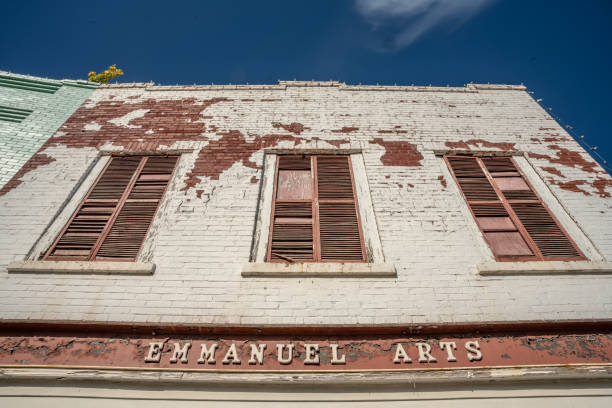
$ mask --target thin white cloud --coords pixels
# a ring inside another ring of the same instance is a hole
[[[390,48],[397,49],[408,46],[414,42],[421,36],[432,29],[444,23],[452,24],[456,26],[461,24],[477,13],[484,7],[490,4],[496,0],[355,0],[357,9],[373,26],[378,27],[389,25],[397,27],[389,44]]]

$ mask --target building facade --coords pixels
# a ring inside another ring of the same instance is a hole
[[[0,141],[0,186],[4,186],[61,125],[66,121],[98,85],[86,81],[64,80],[58,80],[15,74],[8,72],[0,71]]]
[[[324,406],[463,406],[528,404],[542,406],[607,406],[611,403],[612,309],[612,178],[532,99],[523,86],[470,84],[462,87],[351,86],[335,82],[280,82],[276,85],[200,86],[109,85],[98,88],[0,191],[1,342],[0,359],[3,381],[0,396],[10,403],[104,405],[136,406],[255,405],[279,406],[298,402]]]

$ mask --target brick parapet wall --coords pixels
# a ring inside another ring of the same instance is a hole
[[[138,83],[97,89],[0,193],[1,226],[0,318],[206,324],[382,324],[607,318],[612,310],[609,294],[612,280],[605,276],[582,275],[481,277],[476,272],[476,264],[491,259],[483,242],[436,150],[513,151],[526,153],[527,160],[605,259],[612,259],[611,179],[547,113],[520,87],[470,85],[464,88],[388,87],[350,87],[340,84],[286,83],[264,87],[159,87]],[[242,278],[239,265],[249,260],[264,148],[362,148],[376,218],[386,260],[398,267],[397,279]],[[85,275],[11,275],[4,268],[12,260],[24,258],[97,157],[99,150],[150,151],[168,149],[194,149],[185,155],[185,163],[152,230],[148,252],[157,268],[154,275],[142,277]]]

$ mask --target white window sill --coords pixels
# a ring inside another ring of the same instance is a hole
[[[396,270],[394,265],[385,263],[246,263],[243,264],[241,273],[243,277],[396,277]]]
[[[106,274],[129,275],[152,275],[156,266],[152,263],[124,262],[99,262],[77,261],[13,261],[8,266],[8,273],[15,273],[52,274]]]
[[[612,262],[594,261],[530,261],[528,262],[488,262],[477,265],[477,270],[480,275],[518,275],[543,274],[612,274]]]

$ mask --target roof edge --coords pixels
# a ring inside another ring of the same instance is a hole
[[[285,90],[292,87],[336,88],[345,91],[400,91],[423,92],[477,92],[481,90],[497,90],[526,91],[527,88],[523,85],[501,84],[475,84],[471,83],[461,87],[421,86],[409,85],[411,86],[393,85],[348,85],[344,82],[330,81],[283,81],[279,80],[277,84],[228,84],[190,85],[157,85],[152,82],[146,83],[129,83],[109,84],[101,85],[99,89],[118,89],[143,88],[148,91],[190,91],[235,90]]]
[[[10,78],[28,83],[29,82],[34,83],[45,86],[46,85],[53,85],[57,87],[64,85],[80,87],[91,88],[93,89],[98,87],[99,84],[80,79],[55,79],[30,75],[20,74],[13,73],[9,71],[0,70],[0,75],[3,76],[10,77]]]

